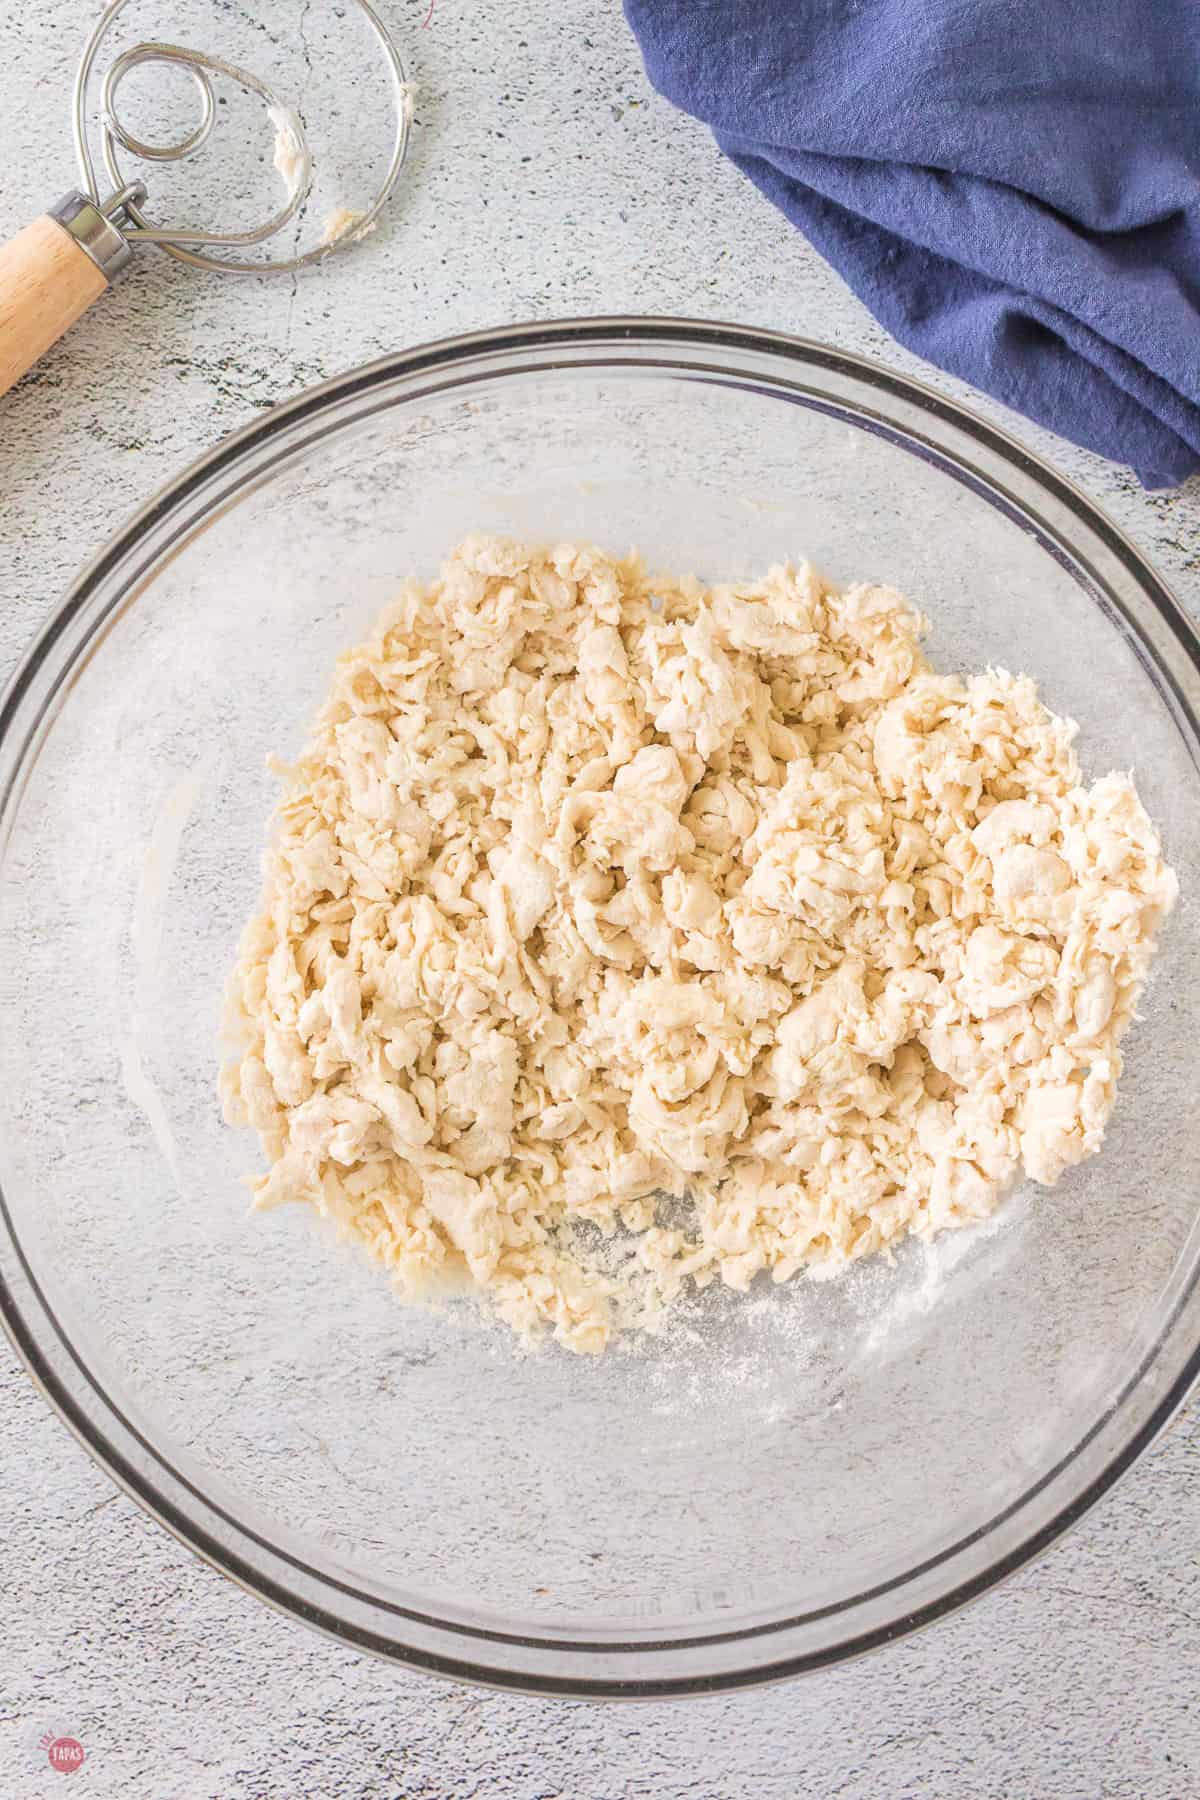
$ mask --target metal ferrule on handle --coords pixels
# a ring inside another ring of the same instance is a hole
[[[48,213],[88,256],[109,283],[132,258],[132,247],[121,231],[91,198],[77,189],[71,189]]]

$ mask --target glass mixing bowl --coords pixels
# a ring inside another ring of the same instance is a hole
[[[356,1645],[460,1678],[573,1694],[668,1694],[775,1678],[859,1652],[948,1610],[1042,1548],[1126,1469],[1180,1400],[1197,1368],[1200,952],[1200,684],[1196,636],[1152,570],[1082,495],[1011,440],[909,380],[818,345],[724,326],[633,320],[523,327],[389,357],[280,407],[207,454],[122,529],[81,577],[10,686],[2,716],[0,1151],[3,1307],[14,1340],[52,1401],[98,1460],[168,1528],[262,1597]],[[886,577],[932,615],[931,656],[947,670],[1000,664],[1037,674],[1050,705],[1079,719],[1088,777],[1131,764],[1182,881],[1104,1152],[1049,1191],[1021,1189],[990,1224],[859,1267],[841,1281],[697,1296],[663,1338],[625,1342],[601,1359],[515,1352],[506,1334],[397,1302],[383,1273],[296,1208],[250,1217],[239,1176],[261,1166],[254,1139],[223,1126],[215,1093],[222,986],[259,886],[259,853],[277,786],[263,759],[299,749],[339,648],[355,639],[408,572],[429,576],[458,535],[477,528],[639,547],[653,565],[732,577],[805,554],[837,578]]]

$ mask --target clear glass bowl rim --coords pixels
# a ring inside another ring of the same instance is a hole
[[[1199,740],[1200,636],[1162,580],[1132,543],[1081,490],[1008,434],[920,382],[854,354],[771,330],[682,318],[619,316],[539,322],[451,337],[377,359],[306,390],[231,434],[186,467],[134,513],[80,573],[19,664],[0,698],[0,850],[26,770],[62,684],[119,607],[129,602],[167,549],[174,555],[204,521],[314,439],[372,411],[410,404],[426,393],[530,371],[625,368],[762,385],[819,406],[832,385],[854,390],[835,407],[935,463],[1035,529],[1046,549],[1080,567],[1128,621],[1130,592],[1136,595],[1135,634],[1150,649],[1166,647],[1177,667],[1158,672]],[[981,1594],[1041,1553],[1111,1488],[1170,1421],[1200,1375],[1200,1257],[1194,1252],[1158,1340],[1094,1429],[1004,1513],[924,1567],[841,1606],[743,1630],[706,1632],[693,1639],[585,1642],[470,1629],[389,1605],[313,1574],[215,1510],[142,1439],[77,1356],[42,1295],[0,1190],[0,1322],[35,1383],[93,1459],[172,1535],[259,1598],[343,1642],[397,1663],[484,1685],[558,1696],[648,1698],[718,1691],[779,1680],[855,1657],[920,1628]],[[1174,1362],[1145,1398],[1146,1375],[1174,1333]],[[736,1654],[768,1635],[775,1654]],[[811,1627],[834,1624],[845,1622],[812,1645]]]

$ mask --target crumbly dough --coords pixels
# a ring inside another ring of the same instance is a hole
[[[298,116],[289,108],[271,105],[267,109],[267,116],[274,129],[273,165],[285,185],[290,201],[307,183],[311,173],[311,163]]]
[[[901,1238],[980,1220],[1021,1172],[1046,1185],[1100,1146],[1121,1066],[1119,1048],[1177,884],[1127,775],[1081,786],[1071,723],[1046,711],[1031,680],[994,669],[964,681],[931,673],[917,645],[924,621],[894,590],[872,584],[837,591],[808,567],[773,567],[764,580],[706,587],[574,544],[541,549],[481,536],[464,542],[429,588],[410,582],[367,641],[342,656],[310,747],[288,780],[266,860],[262,913],[247,927],[230,994],[240,1053],[223,1075],[230,1118],[256,1126],[272,1167],[253,1187],[258,1206],[307,1201],[368,1247],[410,1292],[465,1273],[515,1330],[597,1352],[637,1302],[643,1322],[691,1282],[832,1274]],[[632,1246],[619,1265],[588,1244]]]
[[[372,220],[367,226],[362,224],[367,214],[340,205],[325,219],[320,242],[321,247],[330,247],[347,237],[363,237],[375,233],[379,220]]]

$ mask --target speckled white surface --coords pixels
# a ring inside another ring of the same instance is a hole
[[[1200,1731],[1192,1679],[1200,1652],[1200,1412],[1193,1406],[1108,1501],[1038,1564],[951,1621],[862,1663],[777,1689],[717,1700],[630,1709],[518,1699],[443,1685],[376,1665],[275,1616],[181,1549],[109,1485],[45,1406],[5,1346],[2,1367],[0,1794],[18,1800],[62,1791],[37,1742],[47,1728],[77,1736],[87,1750],[79,1791],[150,1799],[327,1796],[612,1800],[618,1796],[842,1800],[1183,1797],[1200,1791]],[[0,674],[6,675],[75,570],[117,522],[189,458],[261,408],[326,375],[400,344],[515,319],[604,311],[687,313],[792,329],[917,370],[783,221],[714,152],[705,134],[652,97],[614,0],[437,0],[427,27],[428,0],[386,0],[385,9],[420,85],[410,180],[384,226],[365,247],[298,281],[235,283],[192,274],[151,253],[0,412]],[[85,9],[33,0],[0,63],[0,233],[10,234],[72,181],[65,99]],[[1074,476],[1147,550],[1192,612],[1200,614],[1200,482],[1182,494],[1145,496],[1130,475],[1005,417],[1006,423]],[[206,41],[248,11],[229,0],[178,0],[138,14],[175,42]],[[325,0],[252,8],[271,26],[318,32]],[[962,386],[918,369],[949,393]]]

